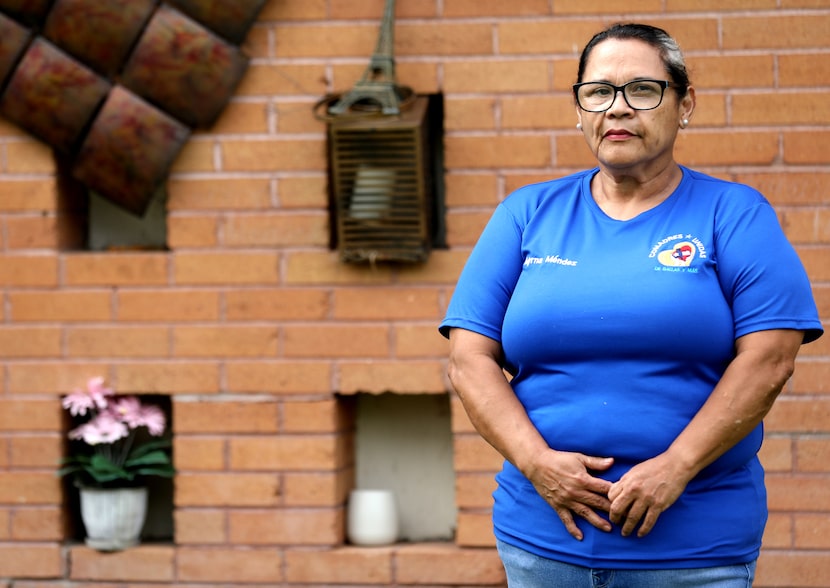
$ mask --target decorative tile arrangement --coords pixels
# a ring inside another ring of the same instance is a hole
[[[72,159],[72,176],[133,214],[142,215],[192,130],[211,126],[232,95],[247,67],[248,58],[239,47],[266,0],[54,0],[0,0],[0,113]]]

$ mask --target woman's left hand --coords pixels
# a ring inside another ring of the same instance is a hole
[[[622,526],[622,536],[629,536],[639,524],[638,537],[643,537],[649,533],[657,522],[659,516],[679,498],[689,481],[688,473],[674,466],[666,454],[662,454],[639,464],[632,468],[611,486],[608,497],[611,501],[610,520],[615,524]]]

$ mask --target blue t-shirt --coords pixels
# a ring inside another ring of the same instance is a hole
[[[663,452],[700,409],[733,357],[736,338],[761,329],[803,329],[806,343],[822,334],[808,278],[797,255],[784,236],[772,207],[758,191],[683,168],[682,183],[663,203],[625,222],[610,218],[594,203],[589,186],[596,169],[519,189],[498,206],[462,272],[440,331],[446,335],[451,326],[478,332],[501,343],[513,389],[536,427],[553,449],[615,458],[615,465],[600,476],[615,482],[632,466]],[[554,511],[515,467],[507,462],[497,477],[493,518],[497,538],[547,558],[590,567],[653,569],[729,565],[757,558],[767,514],[763,472],[756,455],[764,435],[760,426],[696,477],[645,538],[622,537],[618,527],[608,534],[576,518],[585,539],[573,540]]]

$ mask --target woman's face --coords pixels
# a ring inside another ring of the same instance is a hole
[[[659,171],[672,162],[675,138],[683,120],[690,118],[694,105],[694,91],[691,87],[685,98],[679,99],[675,88],[666,88],[661,105],[652,110],[634,110],[626,102],[622,94],[618,93],[611,107],[605,112],[596,113],[583,111],[577,105],[577,115],[587,142],[601,166],[613,173],[649,176],[649,171]],[[595,46],[589,57],[582,82],[606,82],[619,86],[636,79],[671,80],[657,50],[643,41],[608,39]]]

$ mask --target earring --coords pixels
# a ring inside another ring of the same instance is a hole
[[[581,123],[577,123],[576,125],[576,129],[580,130],[582,129],[582,125]]]
[[[689,121],[690,122],[688,118],[684,118],[683,120],[682,118],[682,124],[683,128],[684,128],[689,125]]]

